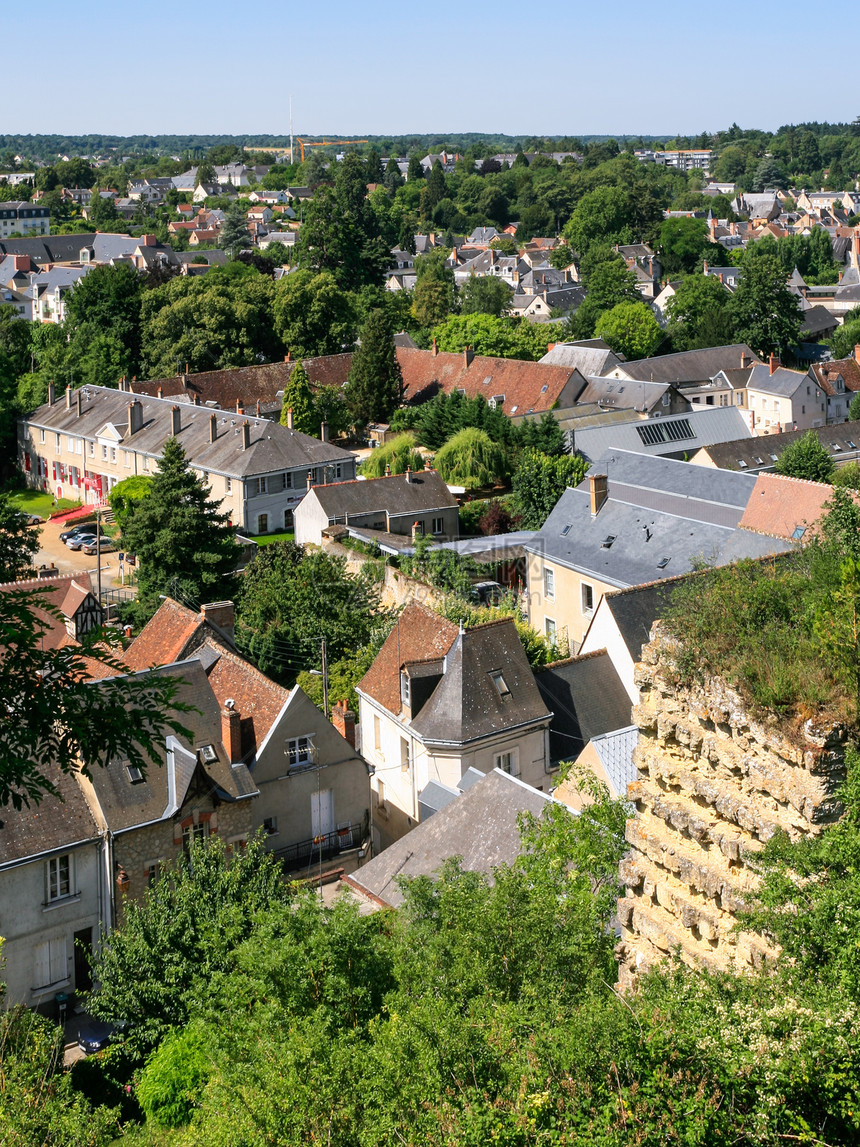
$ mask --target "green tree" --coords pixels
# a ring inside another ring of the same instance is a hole
[[[540,529],[566,488],[580,484],[588,469],[587,463],[579,456],[564,455],[556,457],[550,457],[533,448],[527,448],[519,455],[512,479],[513,505],[521,520],[521,528],[535,530]]]
[[[275,287],[273,309],[276,331],[283,343],[295,357],[303,358],[340,353],[351,348],[355,340],[356,316],[352,298],[340,288],[334,276],[327,272],[314,273],[310,270],[298,270],[280,280]]]
[[[233,575],[238,557],[234,528],[229,523],[229,515],[218,511],[218,504],[210,496],[210,491],[191,468],[180,441],[176,437],[167,439],[147,497],[139,502],[122,536],[123,545],[139,557],[137,613],[141,621],[157,609],[160,592],[197,604],[232,597]]]
[[[39,548],[39,536],[37,531],[27,526],[25,516],[12,501],[11,496],[5,492],[0,492],[0,584],[9,583],[24,578],[33,567],[33,559]]]
[[[850,462],[840,467],[836,468],[830,480],[831,484],[835,487],[842,487],[860,491],[860,463],[856,462]]]
[[[815,482],[830,482],[835,470],[835,464],[829,452],[822,444],[815,432],[811,431],[784,449],[775,464],[776,472],[783,475]]]
[[[705,345],[723,345],[730,338],[714,344],[707,344],[699,341],[706,337],[707,324],[716,315],[726,319],[726,330],[730,321],[728,313],[729,294],[718,278],[701,274],[691,274],[683,279],[666,305],[666,309],[673,346],[676,350],[692,349]]]
[[[388,316],[383,310],[373,310],[361,328],[360,344],[354,355],[345,393],[355,423],[384,422],[388,420],[402,399],[403,382]]]
[[[192,1023],[188,1027],[171,1029],[146,1062],[137,1084],[136,1096],[149,1122],[159,1127],[177,1128],[189,1123],[195,1105],[193,1097],[200,1092],[211,1071],[211,1061],[207,1052],[204,1029]]]
[[[665,272],[669,275],[679,273],[690,274],[701,266],[703,257],[713,258],[710,253],[715,247],[710,241],[707,222],[702,219],[687,217],[666,219],[660,228],[658,246],[660,258]]]
[[[830,340],[831,353],[834,359],[839,359],[853,356],[855,346],[860,342],[860,317],[846,322],[836,330]]]
[[[404,180],[397,163],[395,159],[392,157],[388,160],[383,177],[383,183],[389,195],[393,196],[399,187],[403,186]]]
[[[599,319],[595,328],[595,336],[604,339],[616,353],[622,354],[629,360],[645,358],[653,353],[663,338],[663,333],[651,309],[643,302],[622,302],[603,314]]]
[[[455,291],[453,270],[446,265],[446,256],[444,251],[438,251],[415,259],[416,284],[413,294],[412,315],[421,326],[426,328],[440,324],[455,307]]]
[[[314,398],[307,373],[302,362],[298,361],[291,372],[289,380],[284,389],[280,421],[282,425],[287,426],[289,416],[291,411],[293,429],[309,436],[315,437],[319,434],[320,426],[317,421]]]
[[[379,588],[366,578],[347,575],[345,560],[322,552],[303,553],[301,547],[289,542],[275,542],[262,550],[244,573],[238,595],[237,642],[261,670],[287,682],[292,682],[299,671],[319,666],[322,639],[326,638],[329,658],[333,663],[370,640],[374,628],[384,616],[379,604]]]
[[[251,245],[252,240],[248,229],[246,212],[238,201],[228,207],[218,235],[218,246],[229,252],[231,258],[235,258],[240,250]]]
[[[115,384],[121,374],[136,375],[140,370],[141,310],[143,291],[141,276],[134,267],[124,264],[113,266],[105,264],[94,268],[77,282],[66,298],[66,314],[64,329],[69,344],[68,359],[73,363],[92,356],[92,340],[111,336],[110,345],[121,348],[116,365],[120,372],[110,376],[110,384]],[[86,378],[79,365],[75,375],[82,382],[96,382],[95,378]],[[108,380],[104,376],[99,380],[103,384]]]
[[[9,589],[0,594],[0,694],[5,699],[0,711],[0,806],[10,804],[17,809],[57,792],[53,777],[57,769],[70,774],[80,766],[87,777],[92,769],[118,757],[146,771],[150,763],[157,763],[165,726],[178,732],[183,729],[173,715],[183,708],[175,702],[176,684],[167,677],[125,676],[125,669],[100,642],[51,648],[43,640],[50,627],[49,617],[59,621],[63,617],[43,594],[37,591]],[[88,684],[93,659],[109,668],[109,679],[94,686]]]
[[[852,421],[860,420],[860,392],[853,397],[849,406],[849,419]]]
[[[94,962],[93,973],[99,988],[90,996],[89,1009],[96,1017],[125,1026],[121,1041],[129,1053],[139,1059],[154,1049],[171,1028],[184,1025],[199,1007],[201,995],[213,978],[233,967],[236,949],[251,934],[259,913],[285,903],[290,895],[277,860],[265,851],[259,836],[228,858],[225,846],[216,838],[193,843],[187,856],[174,863],[144,895],[143,900],[126,903],[122,924],[112,932],[110,945],[103,945]]]
[[[738,339],[749,344],[761,355],[784,353],[798,344],[801,321],[801,314],[797,299],[788,289],[785,276],[776,257],[771,255],[763,255],[751,260],[745,260],[740,280],[730,303],[730,312]]]
[[[510,467],[505,451],[483,430],[468,426],[456,433],[437,453],[434,461],[435,467],[446,482],[471,489],[506,484]]]
[[[422,158],[418,152],[413,151],[409,157],[407,176],[408,181],[412,181],[423,180],[425,176],[423,166],[421,162]]]
[[[424,459],[418,450],[414,434],[405,433],[396,436],[382,446],[372,451],[360,467],[361,474],[368,478],[377,478],[383,476],[388,469],[391,474],[402,474],[408,468],[421,471],[424,467]]]
[[[593,246],[598,245],[631,242],[633,238],[631,227],[632,220],[627,194],[619,187],[603,186],[587,192],[582,196],[564,230],[564,236],[570,246],[582,256]]]
[[[472,276],[463,286],[460,291],[460,306],[463,314],[473,314],[480,313],[498,317],[508,309],[512,295],[512,288],[501,279],[490,275]]]
[[[149,496],[152,480],[150,475],[134,475],[119,482],[109,490],[108,500],[120,530],[124,530],[131,519],[138,504]]]
[[[515,323],[510,319],[477,313],[451,316],[443,323],[433,328],[432,334],[440,351],[459,352],[470,346],[475,354],[497,357],[524,358],[532,357],[517,340]]]

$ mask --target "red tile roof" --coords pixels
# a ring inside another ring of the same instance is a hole
[[[404,610],[371,666],[357,687],[395,715],[401,710],[401,692],[400,671],[403,664],[440,658],[449,651],[459,633],[459,626],[419,604],[410,604]]]
[[[203,623],[201,615],[192,611],[170,598],[166,598],[138,636],[124,652],[123,661],[131,671],[140,671],[150,667],[170,664],[181,658],[189,642]]]
[[[228,699],[232,700],[236,711],[240,714],[241,748],[243,758],[252,751],[258,749],[274,724],[289,697],[289,691],[269,679],[252,665],[226,649],[221,643],[207,642],[207,647],[221,655],[207,672],[209,682],[219,702],[223,706]]]
[[[828,484],[802,480],[770,473],[758,474],[754,488],[739,524],[740,528],[766,535],[791,540],[797,529],[804,529],[803,540],[807,541],[817,530],[817,524],[825,512],[824,505],[833,495],[833,487]]]
[[[33,579],[12,583],[0,584],[0,592],[38,590],[45,598],[49,605],[58,610],[66,617],[72,617],[85,599],[91,592],[89,577],[85,574],[73,574],[55,578]],[[68,633],[64,620],[56,617],[42,609],[34,609],[35,616],[46,624],[47,628],[41,641],[42,647],[48,651],[78,644]]]
[[[833,396],[837,394],[836,383],[837,376],[842,375],[846,391],[860,391],[860,367],[853,357],[830,361],[814,365],[812,369],[817,383],[827,395]]]
[[[533,412],[537,414],[551,410],[561,399],[568,385],[577,373],[572,368],[518,360],[476,356],[467,364],[465,354],[441,352],[435,355],[429,350],[398,348],[397,355],[403,376],[405,401],[414,402],[429,398],[442,389],[449,394],[461,389],[470,398],[480,395],[488,400],[497,395],[504,395],[504,412],[519,416]],[[576,400],[570,397],[570,406]]]

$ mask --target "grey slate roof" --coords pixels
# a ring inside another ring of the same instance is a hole
[[[663,396],[669,388],[671,384],[646,381],[632,382],[626,379],[607,378],[600,376],[589,376],[587,388],[579,396],[578,403],[596,403],[619,408],[630,408],[642,411],[650,410],[659,403]]]
[[[52,779],[58,790],[60,797],[47,796],[37,805],[16,810],[11,805],[3,808],[0,820],[0,869],[60,849],[68,849],[71,845],[99,838],[98,828],[76,781],[72,775],[53,770]]]
[[[592,744],[615,791],[622,797],[626,797],[627,786],[637,780],[638,770],[633,762],[632,753],[638,742],[639,730],[636,725],[599,735],[593,739]]]
[[[459,745],[524,725],[549,719],[549,711],[540,696],[513,621],[506,619],[475,627],[459,634],[445,657],[442,677],[428,700],[411,721],[412,730],[425,742]],[[509,694],[502,697],[489,674],[502,670]]]
[[[689,456],[703,446],[753,435],[741,411],[734,407],[713,407],[670,416],[631,421],[599,420],[596,425],[574,430],[574,448],[588,460],[600,457],[608,450],[616,449],[628,451],[647,456]]]
[[[650,630],[654,623],[668,608],[672,592],[680,579],[667,579],[649,584],[613,591],[605,595],[604,604],[610,611],[631,659],[635,662],[640,661],[642,648],[650,639]]]
[[[835,459],[843,461],[856,460],[860,454],[860,422],[854,421],[807,430],[787,431],[744,440],[735,440],[713,445],[707,447],[707,454],[714,466],[722,470],[742,470],[751,473],[772,470],[777,459],[786,448],[809,433],[814,433]]]
[[[807,372],[793,371],[784,367],[778,367],[771,375],[769,365],[759,365],[754,367],[749,377],[747,384],[748,389],[762,391],[768,394],[783,397],[792,397],[801,385],[805,385],[809,382]]]
[[[517,818],[525,811],[539,817],[552,800],[549,796],[498,770],[494,770],[453,801],[345,879],[345,883],[379,902],[397,908],[404,900],[396,879],[433,876],[447,859],[460,856],[464,870],[484,873],[492,878],[493,870],[504,864],[513,864],[522,848]]]
[[[550,758],[553,763],[574,759],[593,738],[629,725],[631,717],[630,699],[607,653],[603,651],[553,664],[536,672],[535,680],[542,699],[553,714],[550,730]]]
[[[748,345],[741,343],[721,347],[693,350],[627,362],[621,368],[628,378],[639,380],[680,384],[704,381],[714,377],[720,370],[740,367],[742,354],[747,356],[747,363],[760,361]]]
[[[209,471],[242,477],[352,460],[352,455],[334,446],[289,429],[267,419],[215,410],[183,402],[180,407],[181,428],[177,436],[193,466]],[[160,399],[104,387],[86,386],[82,388],[82,415],[78,418],[74,394],[71,409],[67,410],[64,399],[40,407],[26,420],[33,426],[92,439],[109,422],[124,434],[121,446],[152,457],[159,456],[167,439],[172,435],[172,407],[178,404],[174,398]],[[134,398],[143,406],[143,428],[128,438],[128,406]],[[245,422],[249,423],[250,441],[248,449],[243,449],[241,430]],[[217,436],[215,442],[209,442],[211,414],[216,416]]]
[[[187,703],[193,708],[182,716],[182,723],[192,734],[190,741],[183,737],[176,738],[188,752],[175,752],[175,808],[171,809],[171,790],[169,786],[169,764],[157,768],[150,766],[143,782],[131,783],[123,762],[115,759],[105,767],[93,770],[92,783],[109,828],[114,832],[122,832],[153,821],[169,819],[182,804],[195,775],[200,776],[208,791],[215,791],[222,800],[233,801],[256,795],[258,790],[246,766],[229,763],[221,738],[220,707],[200,661],[193,659],[159,668],[144,670],[144,674],[174,677],[178,682],[177,700]],[[203,745],[213,745],[218,759],[205,765],[197,757],[197,750]],[[100,688],[96,681],[89,687]]]
[[[715,480],[715,470],[667,459],[645,458],[623,451],[616,451],[601,458],[593,470],[608,474],[608,496],[596,517],[591,514],[588,477],[578,488],[566,490],[527,550],[616,587],[638,585],[692,570],[702,557],[719,566],[742,557],[757,557],[789,550],[791,544],[737,529],[755,482],[751,475],[720,472],[723,479],[730,476],[734,481]]]
[[[377,511],[394,515],[426,512],[435,509],[457,507],[457,502],[436,470],[413,471],[408,480],[406,473],[370,479],[312,486],[313,494],[330,518],[339,518],[349,514],[365,514]]]
[[[19,254],[28,254],[36,264],[49,263],[66,263],[79,261],[81,249],[92,245],[96,233],[52,236],[7,239],[0,239],[0,255]]]

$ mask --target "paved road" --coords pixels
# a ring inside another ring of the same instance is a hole
[[[96,558],[68,548],[59,538],[59,534],[66,529],[69,525],[47,522],[38,528],[40,536],[40,548],[34,560],[36,566],[53,564],[62,573],[90,572],[95,576],[96,566]],[[113,552],[101,556],[103,587],[120,586],[117,554]]]

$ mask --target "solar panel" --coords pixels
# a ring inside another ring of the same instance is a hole
[[[680,419],[676,421],[661,420],[648,423],[635,427],[644,445],[656,445],[693,439],[695,436],[688,419]]]

